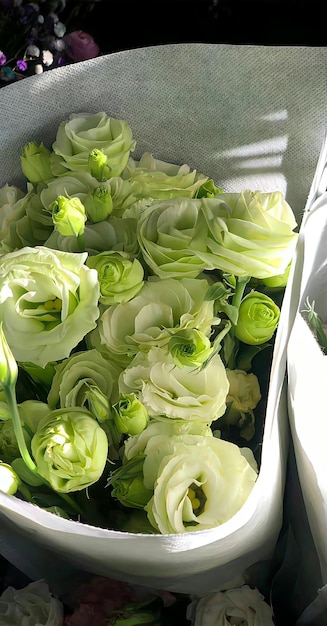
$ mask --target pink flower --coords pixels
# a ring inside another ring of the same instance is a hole
[[[63,38],[66,47],[65,51],[67,55],[71,59],[76,62],[87,60],[95,57],[99,54],[100,50],[99,46],[94,40],[91,35],[81,30],[77,30],[79,31],[74,31],[68,34]]]

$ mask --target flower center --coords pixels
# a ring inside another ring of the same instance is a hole
[[[206,497],[202,487],[197,485],[194,482],[188,489],[188,497],[191,502],[193,511],[197,516],[203,512],[206,501]]]

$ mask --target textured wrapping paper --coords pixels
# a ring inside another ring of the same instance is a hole
[[[181,164],[186,163],[211,177],[228,191],[240,191],[246,188],[284,192],[300,223],[314,175],[325,131],[327,103],[326,76],[327,50],[321,48],[244,46],[195,44],[176,44],[145,48],[117,53],[29,78],[1,90],[0,184],[21,184],[19,157],[22,146],[29,140],[41,140],[49,144],[53,141],[58,123],[71,113],[104,111],[110,116],[129,121],[137,143],[135,159],[147,150],[160,159]],[[297,290],[300,275],[295,274],[287,290],[277,337],[272,369],[259,477],[250,497],[241,510],[230,521],[215,529],[172,536],[135,535],[98,529],[59,518],[12,497],[0,494],[0,552],[32,578],[62,579],[76,568],[154,587],[189,593],[212,591],[239,577],[248,567],[271,558],[281,528],[288,437],[286,373],[286,348],[293,312],[292,293]]]

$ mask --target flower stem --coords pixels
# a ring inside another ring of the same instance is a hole
[[[13,425],[15,435],[21,456],[24,462],[30,471],[38,475],[37,468],[28,451],[18,410],[15,392],[15,387],[11,385],[4,387],[7,402]]]
[[[246,286],[250,280],[251,276],[247,276],[242,278],[237,276],[236,281],[236,285],[234,294],[232,300],[232,305],[239,309],[240,304],[243,297],[244,291]]]
[[[84,252],[85,250],[85,246],[84,233],[83,233],[77,236],[77,242],[78,248],[80,252]]]

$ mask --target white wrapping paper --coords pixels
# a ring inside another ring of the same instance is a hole
[[[327,358],[322,352],[316,340],[304,319],[302,312],[305,308],[305,301],[315,302],[315,310],[322,317],[323,321],[327,321],[327,250],[326,246],[327,230],[327,194],[323,193],[315,201],[305,219],[303,230],[304,249],[302,279],[298,306],[288,348],[288,378],[289,414],[297,466],[307,514],[320,565],[323,583],[327,584],[327,456],[326,452],[327,432],[327,404],[326,400]]]
[[[284,192],[300,222],[314,175],[325,131],[327,106],[326,67],[327,48],[245,46],[194,44],[176,44],[146,48],[117,53],[29,78],[1,90],[0,184],[20,184],[19,155],[22,147],[29,139],[52,143],[58,123],[71,113],[104,111],[110,116],[129,121],[137,142],[136,159],[145,150],[152,151],[157,158],[182,164],[186,163],[211,177],[228,191],[240,191],[246,188]],[[300,259],[286,296],[276,340],[262,451],[262,461],[258,480],[248,500],[238,514],[228,522],[213,530],[171,536],[135,535],[98,529],[59,518],[10,496],[0,494],[0,552],[31,577],[63,577],[77,568],[155,587],[186,593],[214,592],[256,562],[271,559],[282,521],[282,509],[288,439],[286,373],[286,345],[295,311],[292,298],[293,290],[298,293],[301,274],[302,250],[300,241],[298,254]]]

